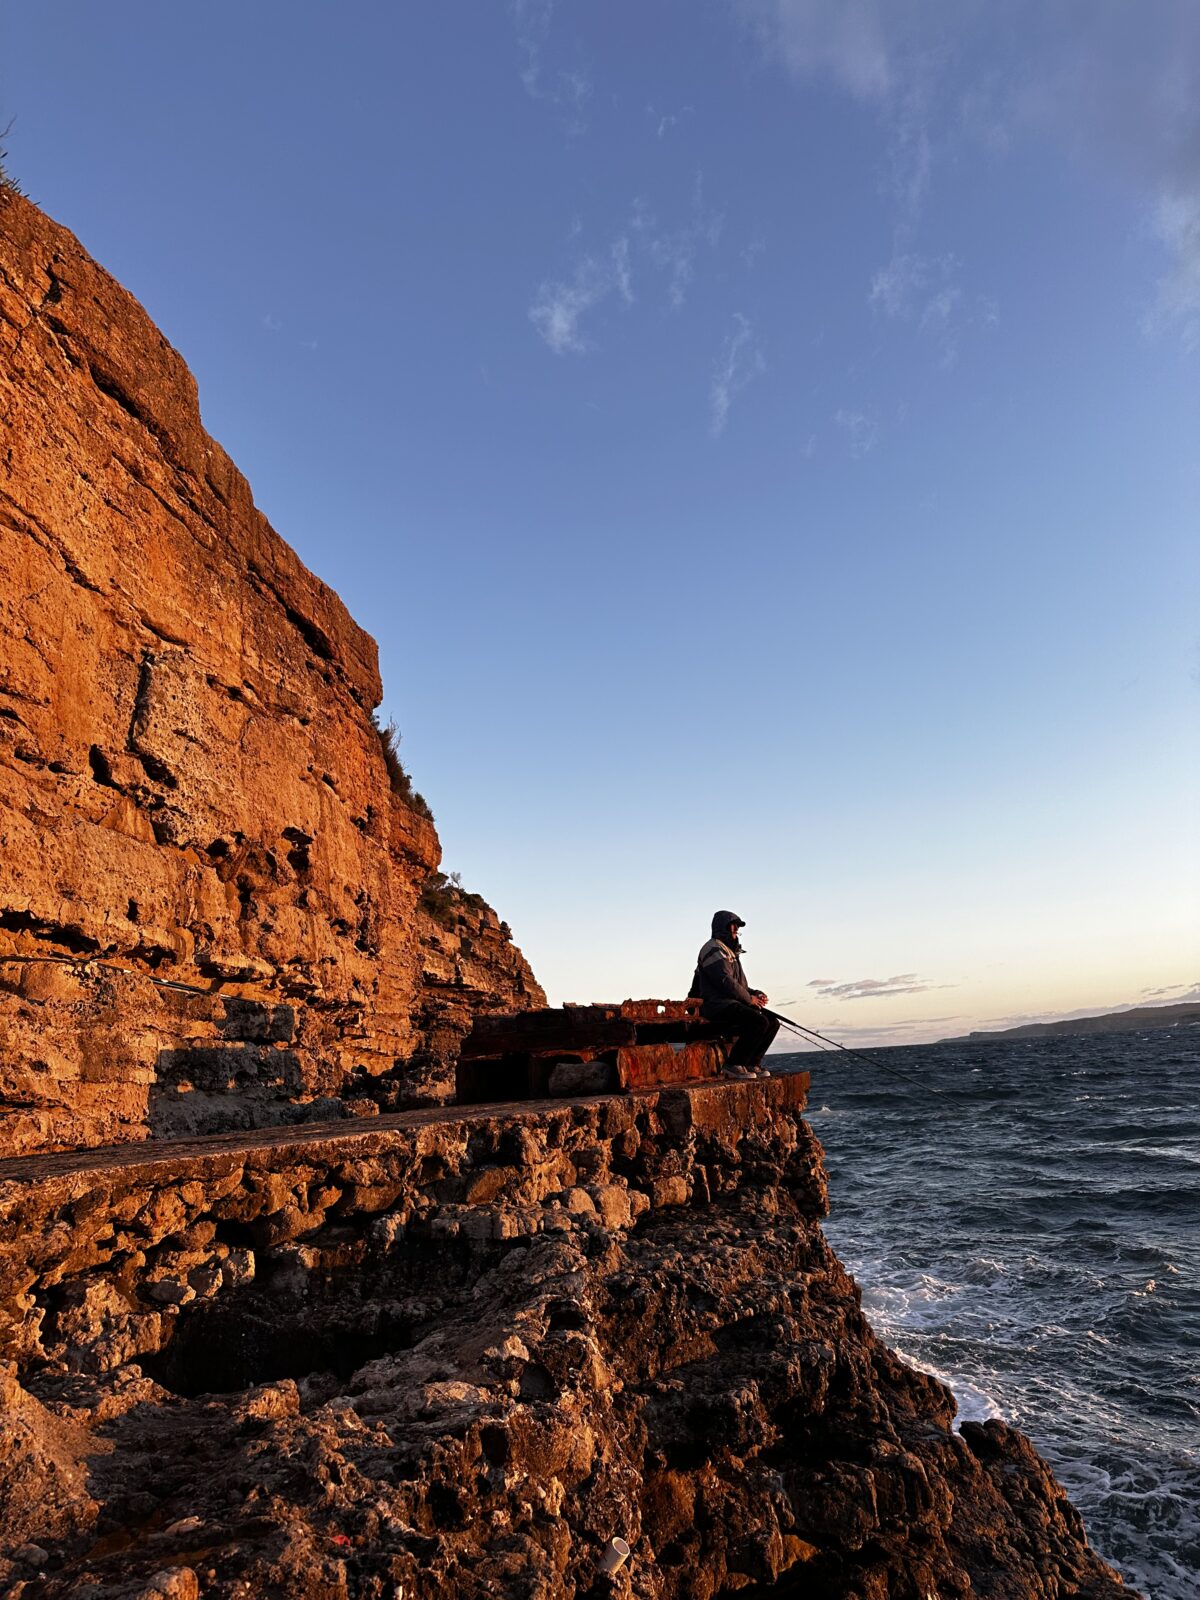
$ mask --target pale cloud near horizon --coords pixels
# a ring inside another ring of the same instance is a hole
[[[1192,984],[1184,983],[1152,988],[1144,988],[1141,992],[1143,999],[1151,1002],[1160,1001],[1179,1004],[1200,1001],[1200,982]]]
[[[1001,1032],[1027,1025],[1046,1025],[1130,1010],[1149,1004],[1171,1004],[1200,1003],[1200,981],[1143,989],[1138,1000],[1121,1004],[1099,1004],[1068,1010],[1047,1010],[983,1018],[963,1013],[854,1025],[834,1016],[816,1026],[836,1039],[853,1043],[882,1045],[910,1042],[933,1042],[951,1035],[964,1037],[971,1032]],[[848,1000],[878,998],[957,987],[951,984],[933,984],[914,974],[903,974],[887,979],[868,979],[843,983],[827,977],[810,980],[806,986],[822,999]],[[777,1050],[804,1049],[803,1041],[795,1038],[791,1044],[777,1042]],[[789,1001],[785,1005],[803,1005],[805,1001]],[[914,1034],[926,1034],[926,1038],[913,1040]]]
[[[710,431],[716,438],[724,431],[733,401],[751,382],[765,371],[765,361],[752,323],[744,314],[736,312],[733,319],[733,327],[724,342],[716,366],[710,388]]]
[[[973,1025],[959,1014],[946,1015],[860,1025],[850,1024],[839,1018],[822,1021],[817,1031],[827,1033],[834,1043],[842,1043],[850,1047],[882,1048],[895,1045],[931,1043],[945,1037],[952,1023],[963,1029]],[[810,1044],[795,1034],[786,1037],[781,1033],[772,1048],[772,1054],[807,1053],[839,1055],[837,1050],[827,1050],[816,1044]]]
[[[939,984],[923,979],[917,973],[907,973],[883,979],[864,978],[859,980],[843,981],[820,978],[808,981],[806,987],[816,990],[819,997],[846,1000],[889,997],[927,992],[934,989],[943,989],[955,985]]]
[[[840,1038],[861,1040],[869,1036],[878,1037],[882,1034],[906,1034],[955,1023],[963,1023],[965,1019],[959,1013],[950,1015],[903,1020],[888,1023],[852,1025],[839,1021],[829,1022],[826,1026],[836,1029]]]
[[[1159,241],[1164,267],[1149,293],[1143,324],[1153,334],[1173,330],[1187,349],[1200,349],[1200,6],[1193,0],[1158,0],[1154,6],[1096,6],[1093,0],[1063,0],[1056,8],[1021,0],[1005,11],[1005,31],[996,33],[994,9],[957,0],[735,0],[735,8],[771,55],[800,80],[827,78],[879,118],[888,138],[889,188],[896,206],[894,258],[911,254],[922,207],[941,161],[955,160],[970,142],[996,160],[1025,137],[1048,139],[1065,155],[1117,176],[1141,203],[1149,236]]]
[[[981,1031],[1003,1031],[1016,1027],[1034,1024],[1045,1025],[1135,1010],[1148,1005],[1186,1004],[1200,1001],[1200,983],[1192,985],[1180,984],[1141,990],[1139,1000],[1113,1004],[1099,1003],[1063,1011],[1048,1010],[1035,1013],[1018,1013],[973,1023],[971,1028]]]

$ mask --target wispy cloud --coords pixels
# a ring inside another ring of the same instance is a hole
[[[814,990],[823,998],[832,998],[842,1000],[853,1000],[869,998],[885,998],[894,996],[921,993],[954,985],[937,984],[921,978],[915,972],[882,979],[867,978],[849,981],[837,981],[824,978],[810,980],[806,987]]]
[[[912,225],[929,190],[934,160],[933,123],[941,61],[946,51],[942,41],[954,21],[951,0],[792,0],[741,0],[740,9],[769,53],[776,55],[798,79],[829,79],[881,118],[888,135],[885,187],[899,209],[902,222]]]
[[[705,202],[702,176],[698,173],[693,183],[690,203],[683,222],[665,222],[643,197],[634,199],[623,231],[604,252],[580,254],[567,276],[542,281],[527,314],[540,335],[556,354],[583,353],[594,345],[584,333],[580,324],[585,315],[610,297],[632,304],[635,272],[666,274],[667,304],[673,312],[683,308],[703,251],[717,249],[724,217]],[[568,232],[568,242],[577,242],[583,234],[582,220],[575,217]]]
[[[766,241],[760,236],[756,236],[741,250],[740,255],[742,260],[748,270],[753,270],[758,260],[766,252]]]
[[[744,0],[742,11],[769,49],[777,50],[791,70],[799,76],[827,75],[862,101],[879,101],[891,91],[894,77],[891,46],[879,7],[870,0]]]
[[[997,158],[1029,136],[1043,138],[1123,182],[1143,204],[1149,235],[1158,241],[1165,259],[1144,322],[1150,332],[1175,331],[1187,349],[1200,349],[1200,6],[1193,0],[1157,0],[1151,5],[1096,5],[1093,0],[1064,0],[1051,8],[1036,0],[1016,0],[1003,10],[954,0],[735,0],[739,10],[767,50],[798,78],[829,80],[879,118],[888,138],[888,189],[896,206],[894,259],[911,254],[922,208],[942,159],[958,160],[969,143]]]
[[[541,79],[543,53],[547,41],[554,8],[554,0],[512,0],[512,14],[521,62],[521,80],[528,93],[537,98]]]
[[[1153,218],[1153,231],[1166,250],[1171,263],[1157,285],[1156,300],[1147,317],[1147,327],[1153,333],[1176,327],[1186,350],[1200,349],[1200,192],[1194,193],[1165,193],[1160,195]]]
[[[765,361],[753,325],[741,312],[734,314],[732,329],[724,341],[715,369],[710,389],[710,431],[715,438],[724,431],[733,401],[751,382],[765,371]]]
[[[314,353],[318,347],[317,338],[300,338],[289,332],[280,342],[286,347],[301,348]],[[271,335],[282,335],[285,328],[285,322],[273,312],[266,312],[261,319],[261,326]]]
[[[663,111],[651,104],[646,105],[646,114],[654,126],[656,138],[661,141],[679,125],[682,119],[694,113],[694,106],[685,105],[675,112]]]
[[[585,125],[585,111],[592,94],[591,78],[585,69],[578,66],[569,69],[548,67],[546,60],[556,0],[512,0],[511,9],[520,60],[520,78],[525,91],[532,99],[547,102],[561,113],[568,133],[581,133]]]
[[[1191,0],[1157,0],[1154,5],[1096,7],[1074,0],[1068,21],[1049,40],[1040,73],[1022,95],[1014,95],[1015,116],[1058,139],[1076,157],[1100,167],[1143,197],[1151,236],[1158,240],[1165,262],[1145,324],[1151,332],[1177,331],[1187,349],[1200,349],[1200,7]]]
[[[668,303],[674,311],[682,308],[695,272],[697,256],[703,248],[715,249],[720,239],[724,219],[722,214],[709,208],[705,201],[702,175],[697,174],[693,187],[690,211],[686,221],[678,225],[664,224],[643,199],[635,200],[630,228],[644,245],[651,263],[658,269],[666,272],[668,281]]]
[[[967,329],[994,326],[999,316],[997,303],[992,297],[967,294],[960,280],[958,259],[952,254],[932,257],[912,252],[899,252],[872,277],[867,299],[872,308],[889,319],[910,322],[932,339],[940,351],[941,364],[948,368],[956,363],[962,338]]]
[[[872,278],[868,300],[889,318],[912,321],[935,342],[942,367],[952,367],[958,359],[961,331],[973,319],[959,277],[959,263],[953,255],[929,256],[912,249],[921,214],[932,184],[935,156],[939,72],[943,53],[923,29],[919,17],[905,0],[885,7],[873,0],[747,0],[764,35],[796,75],[825,75],[873,110],[886,132],[887,164],[882,186],[893,207],[893,256]],[[939,0],[926,0],[926,11],[940,10]],[[861,429],[856,453],[863,453]]]
[[[888,264],[877,271],[872,279],[868,298],[870,303],[888,316],[894,318],[911,316],[919,298],[927,289],[931,273],[938,265],[929,258],[918,254],[899,252],[894,255]],[[948,277],[954,266],[954,257],[944,257],[941,266],[942,277]]]
[[[845,408],[839,408],[833,415],[832,420],[843,433],[849,453],[852,457],[861,458],[874,448],[878,440],[878,421],[874,411]]]
[[[623,236],[615,240],[604,256],[586,255],[579,260],[568,281],[545,281],[540,286],[527,313],[538,333],[556,355],[584,353],[591,345],[580,325],[586,314],[603,301],[614,295],[626,305],[634,300],[628,238]]]

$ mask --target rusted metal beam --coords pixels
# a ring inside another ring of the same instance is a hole
[[[547,1097],[554,1074],[560,1084],[607,1081],[624,1090],[717,1077],[728,1054],[730,1041],[700,1015],[700,1001],[643,999],[612,1004],[570,1005],[521,1013],[478,1017],[462,1046],[456,1072],[456,1096],[460,1103]],[[557,1071],[567,1064],[597,1064],[597,1073]],[[605,1063],[612,1069],[610,1077],[602,1072]]]
[[[604,1017],[570,1016],[559,1009],[515,1015],[479,1017],[461,1047],[461,1058],[466,1059],[494,1056],[520,1050],[540,1052],[560,1049],[566,1055],[583,1049],[594,1050],[633,1045],[636,1041],[636,1023],[620,1016]]]

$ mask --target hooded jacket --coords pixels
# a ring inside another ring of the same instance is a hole
[[[728,942],[729,925],[736,920],[731,914],[718,912],[714,917],[712,927],[713,937],[701,947],[689,995],[707,1002],[722,1002],[735,1001],[748,1005],[754,1004],[753,994],[747,982],[739,955],[740,946]]]

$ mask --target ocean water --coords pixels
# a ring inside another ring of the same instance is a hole
[[[809,1115],[826,1149],[832,1207],[826,1233],[863,1288],[865,1309],[879,1335],[910,1362],[936,1374],[956,1393],[961,1417],[999,1416],[1030,1436],[1083,1514],[1092,1546],[1151,1600],[1195,1600],[1200,1593],[1200,1027],[1125,1035],[916,1047],[873,1052],[883,1064],[921,1081],[910,1084],[843,1055],[806,1053],[795,1062],[814,1072]]]

